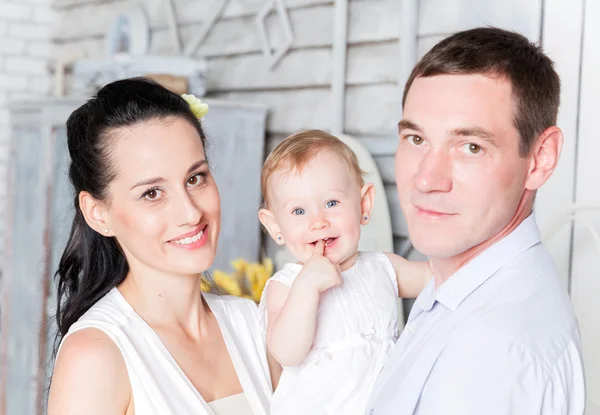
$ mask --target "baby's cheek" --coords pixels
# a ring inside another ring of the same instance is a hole
[[[361,231],[360,226],[350,225],[347,229],[347,237],[352,245],[358,245],[360,239]]]

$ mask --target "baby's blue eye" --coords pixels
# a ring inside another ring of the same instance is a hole
[[[327,202],[326,207],[329,208],[336,206],[339,202],[335,200],[332,200]]]
[[[301,208],[298,208],[293,211],[294,216],[295,215],[303,215],[305,212],[305,210]]]

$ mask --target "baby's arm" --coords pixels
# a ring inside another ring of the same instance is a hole
[[[398,286],[398,295],[402,298],[416,298],[428,283],[432,276],[432,272],[427,261],[409,261],[399,255],[392,253],[386,253],[386,255],[392,264],[396,274],[396,278]]]
[[[303,267],[290,288],[274,280],[268,287],[267,304],[267,346],[272,356],[283,366],[294,366],[300,364],[308,354],[312,345],[315,334],[320,293],[341,283],[339,269],[323,256],[323,244],[321,240],[315,248],[313,255]]]
[[[270,371],[271,378],[273,391],[277,388],[282,372],[282,367],[280,363],[273,357],[271,353],[267,351],[267,359]]]
[[[301,283],[297,278],[291,289],[280,282],[274,281],[268,286],[267,305],[268,326],[267,331],[267,346],[273,357],[283,366],[294,366],[300,364],[309,352],[314,338],[319,300],[319,292]]]

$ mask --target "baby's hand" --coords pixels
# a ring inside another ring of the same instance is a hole
[[[321,293],[342,283],[342,279],[340,274],[341,270],[340,266],[332,263],[327,257],[323,256],[324,248],[324,242],[320,240],[316,244],[312,256],[303,267],[296,280],[302,284],[316,289]]]

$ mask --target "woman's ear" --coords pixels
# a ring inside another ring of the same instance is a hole
[[[284,244],[283,236],[281,234],[279,226],[272,212],[265,208],[259,209],[259,219],[262,224],[267,230],[270,235],[273,239],[279,246]]]
[[[361,225],[367,225],[370,221],[372,209],[374,204],[375,192],[375,186],[371,183],[367,183],[362,187],[361,192]]]
[[[85,191],[81,191],[79,194],[79,206],[86,222],[90,227],[103,236],[114,236],[114,235],[106,219],[106,208],[104,204],[96,199],[89,193]]]

